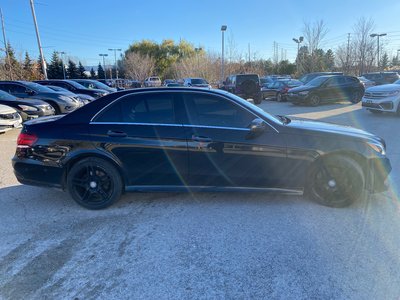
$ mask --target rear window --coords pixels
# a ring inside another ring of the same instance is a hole
[[[257,83],[259,83],[259,79],[258,75],[238,75],[236,79],[236,83],[239,85],[245,81],[249,81],[249,80],[253,81]]]

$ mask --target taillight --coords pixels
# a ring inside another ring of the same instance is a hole
[[[20,133],[17,140],[17,147],[21,147],[22,148],[27,147],[31,147],[38,139],[38,138],[35,134],[21,133]]]

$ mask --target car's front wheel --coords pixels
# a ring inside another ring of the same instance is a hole
[[[319,96],[315,94],[313,94],[309,97],[309,101],[310,105],[314,106],[318,106],[320,104],[321,100]]]
[[[102,209],[111,205],[119,199],[122,193],[123,183],[120,175],[117,169],[110,163],[102,159],[93,157],[91,158],[86,158],[73,165],[67,176],[67,187],[70,194],[75,201],[82,206],[89,209]]]
[[[357,162],[350,158],[343,156],[333,156],[320,159],[311,167],[306,188],[306,193],[315,201],[323,205],[333,207],[346,207],[357,201],[361,196],[364,190],[365,184],[365,177],[362,168]]]

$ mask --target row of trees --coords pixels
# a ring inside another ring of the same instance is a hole
[[[320,71],[342,71],[348,74],[359,75],[363,73],[377,70],[376,55],[377,49],[375,40],[370,37],[375,27],[374,22],[370,19],[361,18],[354,24],[353,31],[347,42],[339,45],[334,51],[323,47],[328,30],[323,20],[312,23],[305,22],[302,31],[304,42],[299,49],[295,62],[291,63],[287,60],[274,60],[257,58],[257,53],[253,53],[252,59],[239,52],[232,36],[228,37],[226,51],[227,57],[224,64],[225,74],[241,73],[276,74],[294,74],[298,76],[305,73]],[[196,47],[183,39],[176,43],[172,40],[165,40],[159,43],[148,40],[132,43],[118,61],[118,67],[120,78],[143,80],[150,75],[157,75],[163,78],[180,78],[193,76],[206,78],[211,81],[221,80],[221,60],[220,53],[205,51],[203,47]],[[103,66],[99,63],[96,71],[92,68],[89,75],[80,61],[77,63],[69,58],[64,70],[62,61],[58,52],[54,52],[47,66],[48,78],[64,78],[64,72],[66,78],[105,78],[107,71],[107,78],[115,77],[116,73],[115,68],[104,70]],[[24,59],[17,59],[13,49],[8,44],[9,61],[0,60],[0,79],[24,79],[31,80],[43,78],[39,59],[33,60],[26,51]],[[379,64],[382,70],[400,65],[397,55],[390,60],[388,54],[380,49],[382,55]]]

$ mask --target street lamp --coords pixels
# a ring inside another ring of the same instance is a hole
[[[383,36],[385,36],[388,34],[384,33],[381,34],[373,33],[369,35],[371,36],[369,37],[373,37],[371,38],[377,37],[377,61],[378,71],[380,67],[380,54],[379,56],[380,49],[379,38]]]
[[[295,38],[291,39],[296,43],[297,43],[297,57],[296,61],[297,73],[299,73],[299,51],[300,45],[303,41],[304,40],[303,36],[301,36],[297,39]]]
[[[107,50],[115,52],[114,53],[115,64],[116,74],[116,78],[118,81],[118,70],[117,66],[116,53],[118,51],[122,51],[122,49],[118,48],[111,48]]]
[[[103,63],[104,73],[104,78],[106,81],[106,74],[105,61],[105,57],[109,56],[107,55],[109,54],[99,54],[99,57],[100,55],[103,59]]]
[[[66,79],[65,64],[64,59],[64,55],[67,53],[63,51],[59,52],[57,51],[55,52],[61,55],[62,66],[63,72],[63,76],[64,80]]]
[[[224,79],[224,33],[227,29],[227,27],[226,25],[222,25],[221,27],[222,37],[222,47],[221,64],[221,81],[225,80]]]

